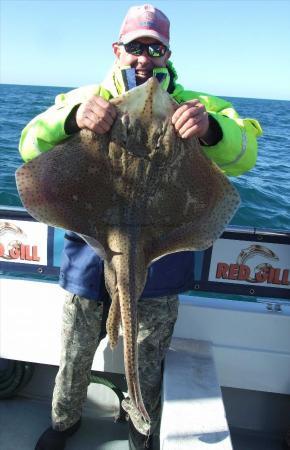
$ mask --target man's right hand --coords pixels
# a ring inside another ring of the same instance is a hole
[[[92,96],[89,100],[79,106],[76,116],[76,123],[80,129],[86,128],[98,134],[104,134],[110,130],[115,119],[117,114],[115,106],[105,100],[101,97],[97,96]]]

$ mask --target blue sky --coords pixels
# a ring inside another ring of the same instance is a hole
[[[290,100],[290,0],[162,0],[150,2],[164,11],[171,21],[171,41],[172,59],[179,75],[179,82],[189,89],[206,92],[217,95],[260,98],[285,99]],[[130,6],[144,3],[144,1],[102,0],[1,0],[1,83],[63,86],[74,87],[101,82],[114,60],[110,44],[118,39],[118,32],[124,16]]]

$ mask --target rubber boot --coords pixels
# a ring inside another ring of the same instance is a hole
[[[40,437],[35,447],[35,450],[64,450],[65,448],[67,438],[71,437],[80,427],[81,423],[81,419],[80,418],[78,422],[77,422],[69,428],[63,431],[54,430],[52,427],[49,427]]]
[[[131,420],[129,419],[128,423],[129,427],[129,449],[132,450],[145,450],[143,449],[152,450],[159,450],[159,437],[158,439],[158,443],[156,446],[156,439],[153,438],[153,435],[146,436],[138,432],[134,426]]]
[[[290,450],[290,431],[289,429],[286,433],[286,434],[283,440],[282,445],[283,450]]]

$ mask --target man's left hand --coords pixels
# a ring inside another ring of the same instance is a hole
[[[176,131],[182,139],[186,139],[193,136],[200,138],[204,137],[207,133],[209,129],[209,123],[208,114],[204,106],[198,99],[194,99],[183,104],[175,111],[172,117],[172,122],[174,126]]]

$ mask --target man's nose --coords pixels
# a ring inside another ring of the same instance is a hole
[[[138,56],[138,62],[148,62],[146,61],[151,60],[150,56],[148,54],[146,49],[143,49],[143,50],[142,54]]]

